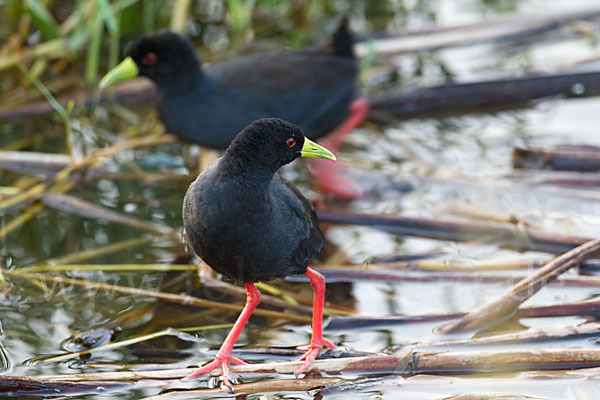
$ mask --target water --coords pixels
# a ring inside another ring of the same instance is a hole
[[[514,146],[548,147],[563,144],[600,144],[597,133],[598,98],[572,100],[550,99],[537,102],[529,108],[442,118],[394,121],[381,128],[366,125],[350,136],[340,158],[353,165],[365,167],[381,193],[377,200],[358,200],[346,206],[352,211],[443,217],[452,215],[452,209],[465,208],[503,216],[513,215],[554,232],[594,237],[598,235],[600,202],[555,195],[541,189],[517,185],[503,176],[511,172],[511,151]],[[175,327],[199,326],[234,321],[235,313],[162,303],[140,296],[47,283],[47,287],[25,279],[9,278],[9,285],[0,290],[0,370],[3,374],[28,376],[118,370],[121,365],[176,367],[201,364],[211,359],[227,332],[227,328],[196,333],[197,340],[164,337],[132,346],[94,354],[88,361],[75,360],[31,365],[32,360],[63,353],[75,333],[103,327],[120,328],[113,338],[121,340]],[[2,269],[11,270],[43,263],[48,259],[144,236],[152,239],[148,243],[81,262],[99,264],[173,263],[187,249],[182,237],[159,237],[107,221],[45,210],[2,240]],[[476,377],[394,376],[307,392],[281,392],[277,398],[373,399],[390,398],[439,399],[462,393],[510,393],[556,399],[597,398],[597,372],[571,372],[557,373],[529,372]],[[377,64],[398,66],[401,80],[413,85],[437,84],[446,81],[443,71],[450,71],[457,82],[516,76],[526,71],[555,70],[594,53],[596,46],[589,38],[579,37],[554,43],[543,41],[511,51],[510,45],[487,44],[446,49],[419,56],[411,54],[378,59]],[[372,316],[433,314],[469,311],[496,298],[510,287],[510,283],[400,282],[365,281],[350,283],[333,283],[328,286],[328,299],[334,303],[355,308],[360,315]],[[532,251],[519,253],[488,243],[461,243],[397,236],[361,227],[329,227],[325,234],[332,245],[325,257],[359,264],[367,260],[395,254],[441,252],[443,261],[466,263],[545,259],[550,255]],[[398,5],[389,1],[387,15],[365,1],[353,4],[353,21],[358,29],[393,27],[410,29],[475,22],[509,12],[566,11],[589,3],[532,0],[516,2],[464,1],[402,2],[410,12],[404,14]],[[181,201],[189,180],[175,179],[152,182],[103,178],[79,183],[70,194],[139,219],[181,230]],[[327,332],[329,339],[354,351],[374,352],[395,351],[405,345],[444,339],[433,331],[440,323],[427,323]],[[200,287],[190,275],[178,286],[174,282],[185,273],[172,272],[118,273],[80,272],[68,276],[146,289],[183,292],[218,301],[241,303],[241,299]],[[24,138],[32,140],[25,150],[64,153],[64,127],[55,115],[0,122],[0,147]],[[309,326],[254,316],[239,340],[236,349],[296,346],[310,341]],[[76,147],[85,152],[131,128],[132,121],[108,106],[76,114]],[[106,164],[113,171],[125,169],[129,159],[146,168],[185,172],[195,153],[179,143],[126,151]],[[198,47],[210,41],[205,57],[220,58],[218,53],[235,44],[221,24],[210,22],[199,2],[193,12],[201,23],[192,23],[189,30],[203,32],[195,37]],[[523,305],[529,307],[587,300],[600,294],[598,288],[547,286]],[[569,326],[586,321],[580,317],[523,319],[510,325],[511,329]],[[160,388],[139,386],[121,391],[76,397],[135,399],[159,393]],[[594,340],[580,339],[484,349],[596,347]],[[132,108],[137,128],[144,132],[160,130],[154,114],[146,107]],[[314,196],[301,165],[286,170],[286,174],[297,181],[305,193]],[[308,297],[311,293],[307,284],[276,281],[273,285]],[[344,4],[324,2],[331,10],[321,19],[333,26]],[[297,34],[280,34],[283,45],[310,42],[302,31]],[[18,184],[22,175],[0,172],[0,187]],[[415,189],[408,193],[390,188],[390,174],[395,182],[410,183]],[[19,215],[22,209],[13,207],[0,216],[3,225]],[[252,362],[269,361],[272,356],[252,354],[243,357]],[[224,12],[219,2],[210,2],[211,16]],[[274,20],[265,21],[267,33],[277,24]],[[15,79],[8,73],[3,79],[9,87]],[[206,387],[206,381],[198,381],[197,387]],[[261,39],[260,28],[252,34]],[[77,69],[69,73],[80,79]]]

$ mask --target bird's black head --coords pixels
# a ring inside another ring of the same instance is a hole
[[[160,87],[177,87],[183,84],[187,86],[202,74],[200,68],[201,63],[190,40],[183,36],[167,30],[156,31],[151,35],[142,37],[136,41],[129,47],[128,56],[117,66],[107,73],[100,83],[100,89],[120,81],[140,75],[148,77]]]
[[[335,160],[335,156],[326,149],[306,138],[300,128],[293,124],[277,118],[264,118],[255,121],[238,134],[225,153],[225,159],[230,163],[242,167],[253,165],[273,173],[284,165],[289,163],[302,156],[308,157],[325,158]]]
[[[128,51],[128,55],[132,58],[139,70],[139,75],[145,76],[151,79],[160,85],[169,83],[181,76],[188,76],[197,74],[199,72],[200,62],[195,52],[193,45],[189,39],[173,32],[165,30],[155,32],[151,35],[142,37],[132,44]]]

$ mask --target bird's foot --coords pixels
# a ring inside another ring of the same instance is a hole
[[[191,374],[186,377],[182,378],[181,381],[186,381],[207,373],[217,368],[221,368],[221,373],[222,381],[223,385],[227,387],[231,391],[234,389],[230,382],[228,377],[229,375],[229,363],[232,362],[239,365],[246,365],[247,363],[235,357],[228,355],[217,354],[214,360],[198,369]]]
[[[323,338],[319,340],[315,340],[311,341],[311,344],[297,347],[297,349],[306,350],[306,351],[302,356],[297,359],[297,361],[304,361],[303,365],[293,374],[297,377],[306,371],[319,354],[322,349],[324,345],[330,348],[334,348],[335,344],[328,340]]]

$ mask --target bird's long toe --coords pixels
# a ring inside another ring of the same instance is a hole
[[[193,372],[193,373],[184,378],[181,379],[181,381],[186,381],[208,373],[213,370],[219,368],[221,369],[221,376],[223,385],[227,387],[231,390],[232,386],[228,378],[229,374],[229,363],[232,362],[239,365],[243,365],[247,363],[235,357],[231,356],[217,356],[214,360]]]
[[[308,350],[299,358],[296,360],[300,361],[304,361],[303,365],[295,372],[295,376],[297,377],[307,371],[308,369],[319,354],[323,346],[316,346],[310,345]]]
[[[181,381],[185,381],[190,380],[197,377],[205,374],[217,368],[218,368],[222,367],[222,363],[220,359],[217,358],[209,363],[201,367],[196,370],[191,374],[181,379]]]
[[[335,344],[328,340],[324,338],[322,338],[321,340],[322,342],[320,349],[321,348],[324,346],[328,347],[329,348],[335,348],[336,346]],[[308,344],[308,345],[297,346],[296,349],[301,350],[306,350],[307,352],[316,346],[312,344]]]
[[[296,347],[301,350],[306,350],[304,354],[297,359],[297,361],[304,361],[302,367],[298,369],[295,373],[296,377],[305,372],[311,365],[315,359],[316,359],[323,348],[324,345],[330,348],[334,348],[336,346],[332,342],[322,337],[321,339],[308,345]]]
[[[248,365],[248,363],[242,360],[232,356],[230,359],[230,362],[232,362],[238,365]]]

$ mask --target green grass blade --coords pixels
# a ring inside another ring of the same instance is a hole
[[[43,83],[38,79],[26,68],[20,63],[18,63],[17,66],[21,72],[25,75],[30,82],[33,83],[51,105],[56,112],[63,118],[68,118],[68,113],[66,109],[60,104]]]
[[[135,238],[91,249],[89,249],[73,253],[47,260],[48,263],[57,264],[66,264],[75,263],[103,256],[116,253],[117,252],[127,250],[150,243],[154,240],[152,237],[146,236],[148,237]]]
[[[6,284],[6,279],[5,281],[4,275],[2,271],[2,266],[1,262],[2,260],[0,257],[0,284]]]
[[[291,304],[299,304],[298,301],[277,288],[263,282],[257,282],[255,285],[262,291],[263,291],[274,296],[276,296],[280,297],[284,300]]]
[[[244,0],[227,0],[228,17],[229,21],[229,26],[231,30],[237,32],[242,31],[250,26],[251,21],[252,7],[251,3]]]
[[[116,29],[110,32],[109,39],[109,48],[108,67],[112,69],[115,65],[116,66],[119,60],[120,41],[121,29],[120,31],[121,10],[115,7],[115,17]]]
[[[82,271],[125,272],[129,271],[144,272],[181,271],[196,270],[198,266],[183,264],[61,264],[57,265],[43,265],[31,267],[25,267],[17,269],[20,272],[34,272],[38,273],[47,272],[67,272]]]
[[[118,33],[118,26],[117,21],[113,13],[113,10],[108,0],[97,0],[97,4],[98,10],[102,15],[105,23],[110,34],[114,34]]]
[[[88,49],[86,64],[86,83],[91,86],[96,84],[98,76],[101,46],[103,34],[103,23],[104,19],[102,14],[99,9],[99,0],[97,0],[94,11],[94,15],[91,22],[92,23],[91,30],[91,40]]]
[[[97,352],[115,349],[165,336],[178,336],[178,334],[184,332],[208,330],[223,329],[230,328],[233,324],[221,324],[217,325],[213,325],[176,329],[172,328],[168,328],[164,330],[150,334],[111,343],[92,349],[69,353],[44,359],[40,359],[32,362],[31,365],[35,365],[41,363],[45,363],[61,361]]]
[[[26,0],[25,4],[27,11],[31,17],[34,24],[42,33],[47,39],[55,39],[59,37],[59,26],[44,5],[38,0]]]
[[[146,35],[150,33],[155,29],[156,9],[157,9],[155,0],[144,0],[143,7],[143,30]]]
[[[120,10],[122,10],[131,6],[139,1],[140,0],[121,0],[117,2],[115,6],[115,9]]]
[[[360,71],[363,72],[369,69],[373,66],[376,55],[375,46],[375,40],[373,39],[369,39],[367,43],[367,52],[360,62]]]

